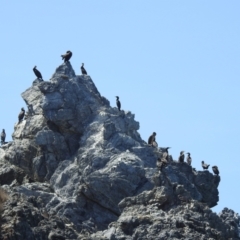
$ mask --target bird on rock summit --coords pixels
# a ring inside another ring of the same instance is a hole
[[[64,63],[65,62],[69,61],[72,56],[72,52],[71,51],[67,51],[66,54],[61,55],[62,59],[64,59]]]

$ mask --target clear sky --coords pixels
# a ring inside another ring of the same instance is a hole
[[[2,57],[0,66],[1,76],[0,112],[1,112],[0,128],[5,128],[7,135],[7,141],[11,140],[11,136],[20,108],[26,106],[20,94],[31,85],[36,76],[31,71],[35,64],[41,72],[44,80],[49,80],[55,70],[62,62],[60,55],[70,50],[74,53],[71,62],[76,74],[80,74],[80,66],[82,62],[100,92],[104,96],[115,106],[115,96],[119,95],[123,110],[134,112],[136,120],[140,122],[140,134],[145,141],[153,131],[157,131],[157,143],[163,147],[170,146],[173,158],[177,159],[181,150],[190,151],[192,155],[193,165],[196,169],[201,170],[201,160],[220,168],[221,181],[219,188],[220,203],[213,210],[218,212],[226,206],[240,213],[239,197],[240,163],[239,151],[240,145],[239,81],[240,71],[240,1],[206,0],[187,1],[155,0],[149,1],[135,0],[127,1],[99,0],[71,1],[54,0],[44,1],[2,1],[0,11],[0,50]]]

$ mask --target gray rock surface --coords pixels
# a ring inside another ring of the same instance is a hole
[[[149,239],[151,240],[160,239],[219,239],[223,240],[228,239],[239,239],[238,229],[239,219],[236,217],[234,212],[225,212],[219,216],[211,211],[209,207],[197,201],[185,202],[173,206],[167,211],[162,209],[162,205],[165,203],[169,193],[162,188],[158,188],[136,197],[135,203],[129,203],[124,209],[117,221],[110,224],[108,230],[92,234],[91,239],[100,239],[104,237],[107,239],[136,239],[140,240]]]
[[[49,81],[43,81],[35,80],[30,88],[23,92],[22,96],[28,107],[27,117],[20,123],[14,125],[13,141],[0,147],[0,182],[2,186],[9,194],[9,199],[5,202],[2,214],[2,224],[1,239],[239,239],[238,231],[239,221],[237,214],[225,208],[219,216],[209,209],[218,203],[218,186],[220,178],[207,171],[193,171],[189,165],[172,160],[160,171],[156,167],[156,159],[162,155],[162,148],[154,148],[147,145],[141,138],[139,132],[139,123],[134,120],[134,114],[128,111],[119,112],[117,108],[110,107],[109,101],[101,96],[89,75],[76,75],[68,61],[59,66]]]

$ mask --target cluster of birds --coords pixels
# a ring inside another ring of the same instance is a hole
[[[68,62],[72,56],[72,52],[71,51],[67,51],[66,54],[61,55],[62,59],[63,60],[65,61],[63,62]],[[37,69],[37,66],[34,66],[33,71],[38,79],[43,80],[41,72]],[[116,104],[119,111],[121,111],[121,103],[119,99],[119,96],[116,96]],[[87,72],[85,68],[84,67],[84,63],[82,63],[82,65],[80,69],[81,69],[81,73],[84,75],[87,75]]]
[[[166,147],[164,153],[163,151],[162,157],[157,160],[157,165],[161,170],[163,166],[166,166],[169,161],[168,154],[168,149],[171,147]],[[148,144],[154,147],[157,147],[158,145],[156,141],[156,132],[153,132],[152,136],[151,134],[148,140]],[[72,52],[68,50],[65,54],[61,55],[62,59],[64,62],[68,62],[72,56]],[[40,71],[37,68],[37,66],[34,66],[33,71],[37,78],[43,81],[42,75]],[[25,115],[25,109],[21,107],[21,110],[18,116],[18,124],[22,121]],[[177,162],[184,163],[184,157],[185,159],[184,151],[181,151]],[[4,128],[1,133],[1,144],[5,143],[6,134]],[[191,155],[188,151],[187,154],[187,158],[186,160],[187,164],[191,166],[192,160]],[[116,96],[116,104],[119,111],[121,111],[121,103],[119,99],[119,96]],[[213,166],[212,169],[214,173],[214,174],[219,175],[219,171],[217,166]],[[84,67],[84,63],[82,63],[81,70],[81,71],[83,75],[87,75],[87,72]],[[207,170],[210,165],[203,162],[202,160],[202,166],[204,170]],[[194,167],[193,170],[195,170]]]
[[[18,124],[22,121],[25,115],[25,109],[23,108],[21,108],[21,110],[18,116]],[[1,145],[6,144],[5,140],[6,138],[6,134],[5,129],[2,129],[1,136]]]
[[[170,149],[170,147],[166,147],[168,148],[165,148],[161,157],[157,159],[157,166],[160,170],[169,163],[169,160],[168,149]],[[153,132],[148,139],[148,144],[154,147],[157,147],[158,145],[156,141],[156,132]],[[184,151],[181,151],[178,160],[179,163],[184,163],[185,155],[184,156]],[[189,166],[191,166],[192,162],[191,154],[188,152],[187,151],[187,156],[186,161]],[[212,169],[214,174],[219,175],[219,170],[217,166],[212,166]],[[201,162],[203,170],[208,170],[209,164],[204,163],[204,161]],[[197,171],[195,170],[197,169],[193,168],[194,171]]]
[[[65,54],[61,55],[62,59],[64,62],[68,62],[72,56],[72,52],[71,51],[67,51]],[[23,120],[26,115],[25,114],[25,109],[22,107],[20,112],[18,116],[18,124]],[[37,66],[34,66],[33,71],[37,78],[43,81],[42,75],[40,71],[37,68]],[[5,130],[3,129],[1,133],[1,145],[5,144],[6,134]],[[81,70],[81,71],[83,75],[87,75],[87,71],[86,70],[84,67],[84,63],[82,63]]]
[[[65,61],[63,62],[68,62],[72,56],[72,52],[71,51],[67,51],[65,54],[61,55],[62,59],[63,60]],[[34,66],[33,71],[36,76],[38,79],[43,80],[41,72],[37,69],[37,66]],[[82,68],[80,68],[83,75],[87,75],[87,72],[85,68],[84,69],[84,64],[83,62],[81,67]]]

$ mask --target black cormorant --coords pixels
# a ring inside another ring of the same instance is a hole
[[[219,171],[217,166],[212,166],[212,171],[213,169],[214,174],[219,175]]]
[[[116,104],[118,108],[119,111],[121,111],[121,101],[120,103],[119,98],[120,97],[116,96]]]
[[[42,77],[42,76],[39,70],[35,69],[38,67],[36,66],[34,66],[33,70],[37,78],[43,80]]]
[[[207,170],[210,165],[203,162],[205,161],[202,161],[202,162],[202,166],[204,170]]]
[[[84,67],[84,63],[82,63],[81,70],[81,71],[83,75],[87,75],[87,72]]]
[[[19,123],[23,120],[25,113],[25,112],[24,108],[21,108],[21,110],[18,116]]]
[[[185,154],[184,156],[184,151],[182,151],[181,150],[180,155],[178,159],[178,162],[183,163],[184,162]]]
[[[162,155],[165,159],[169,160],[168,148],[169,149],[172,147],[167,147],[165,148],[161,148]]]
[[[62,55],[61,56],[63,60],[64,58],[64,62],[65,62],[69,61],[72,56],[72,52],[71,51],[67,51],[66,54]]]
[[[185,154],[187,154],[188,155],[186,160],[189,166],[190,165],[191,166],[192,159],[189,152]]]
[[[168,163],[168,161],[166,157],[167,157],[167,153],[165,152],[162,157],[157,159],[157,163],[156,164],[159,170],[161,171],[162,169],[162,167],[166,166]]]
[[[162,151],[168,153],[168,149],[172,148],[171,147],[167,147],[165,148],[161,148],[164,150]]]
[[[1,136],[1,144],[4,144],[5,143],[6,133],[5,134],[5,129],[2,129]]]
[[[156,138],[156,132],[152,132],[154,133],[148,138],[148,144],[153,146],[156,145],[157,145],[156,140],[155,136]]]

